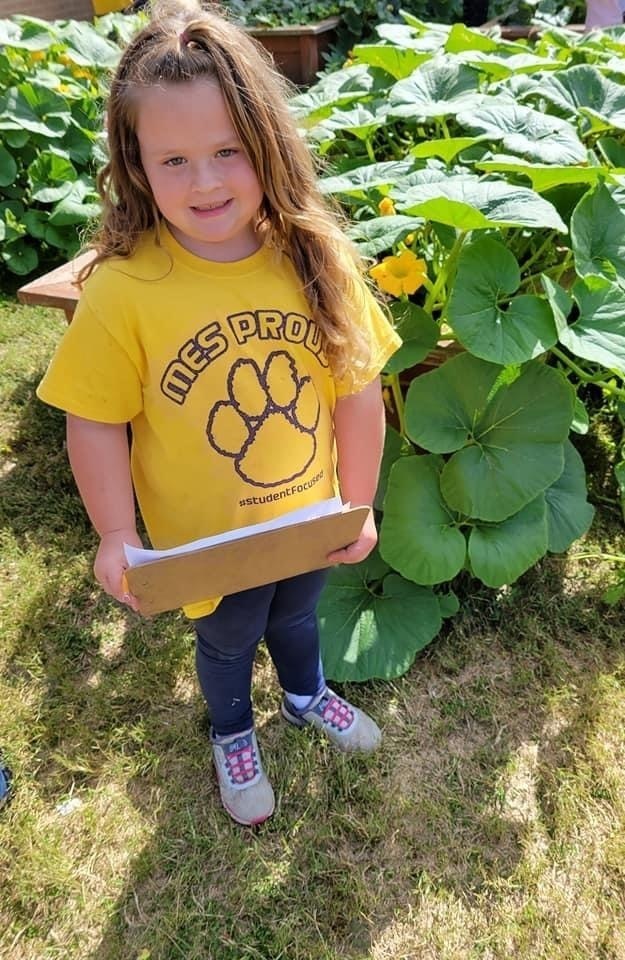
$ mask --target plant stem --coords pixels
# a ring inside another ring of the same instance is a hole
[[[405,429],[405,406],[398,374],[392,374],[385,378],[384,385],[390,388],[396,413],[398,420],[399,431],[402,436],[406,436]]]
[[[431,314],[433,306],[436,302],[441,289],[452,274],[455,267],[455,263],[466,238],[466,231],[461,231],[458,235],[444,265],[440,270],[433,286],[428,292],[424,305],[424,310]]]
[[[608,393],[617,397],[622,400],[625,400],[625,390],[610,384],[604,380],[597,379],[593,376],[588,374],[557,347],[553,346],[550,351],[574,372],[582,381],[595,384]]]
[[[540,257],[544,249],[548,244],[552,243],[555,231],[551,231],[547,237],[544,241],[534,253],[522,265],[522,270],[526,271],[531,264]]]

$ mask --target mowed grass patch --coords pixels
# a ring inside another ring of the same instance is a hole
[[[625,705],[622,607],[609,608],[600,599],[611,573],[609,563],[574,559],[576,552],[623,552],[625,545],[620,517],[605,505],[587,538],[566,557],[548,557],[517,584],[496,593],[462,582],[463,610],[399,681],[345,686],[343,692],[374,715],[384,730],[384,749],[372,758],[337,755],[315,732],[291,729],[278,716],[280,694],[267,653],[261,649],[253,681],[259,740],[278,801],[274,819],[254,831],[231,824],[220,805],[212,768],[205,712],[194,676],[192,631],[180,615],[170,614],[146,621],[114,605],[94,585],[91,570],[95,544],[66,463],[63,416],[36,401],[33,392],[66,322],[60,313],[23,308],[8,300],[0,305],[1,466],[0,475],[0,744],[15,771],[16,798],[0,815],[0,957],[12,960],[369,960],[589,960],[625,957],[624,888]]]

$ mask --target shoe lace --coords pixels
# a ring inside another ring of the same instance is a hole
[[[319,705],[318,711],[324,723],[329,725],[341,731],[347,730],[352,724],[354,720],[354,714],[348,703],[335,696],[331,696],[327,698],[323,698]]]
[[[258,759],[251,738],[245,737],[236,740],[225,749],[225,764],[228,775],[232,783],[239,784],[246,783],[254,778],[259,772]]]

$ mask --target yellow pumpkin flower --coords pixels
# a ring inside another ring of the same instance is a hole
[[[396,212],[393,201],[388,197],[384,197],[378,205],[379,213],[380,211],[381,216],[388,216],[395,215]]]
[[[411,251],[403,250],[400,254],[384,258],[381,262],[370,269],[369,273],[373,278],[380,289],[398,298],[403,294],[412,294],[422,286],[427,277],[427,266],[425,260],[417,258]]]

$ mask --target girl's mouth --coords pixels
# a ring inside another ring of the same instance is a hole
[[[191,209],[195,215],[203,217],[209,217],[218,215],[228,208],[232,201],[231,198],[220,203],[192,206]]]

